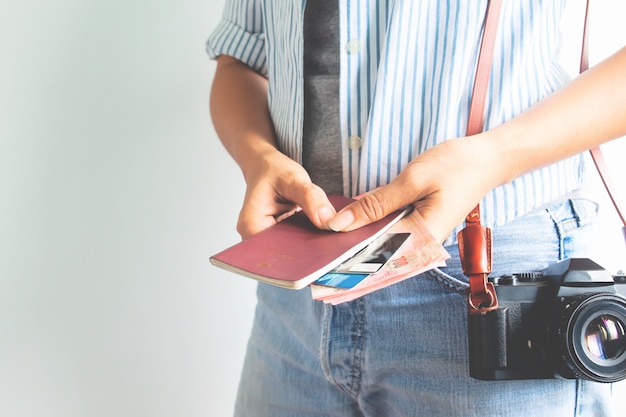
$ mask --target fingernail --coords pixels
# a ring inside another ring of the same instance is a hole
[[[336,214],[334,210],[327,206],[324,206],[319,209],[318,213],[318,217],[320,221],[323,225],[327,225],[329,222],[335,215]]]
[[[354,222],[355,218],[353,212],[350,210],[340,213],[331,220],[330,219],[329,226],[333,231],[342,231]]]

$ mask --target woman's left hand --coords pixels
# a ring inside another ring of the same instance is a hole
[[[342,210],[330,221],[329,226],[336,231],[350,231],[380,219],[392,212],[412,204],[425,220],[433,236],[439,241],[443,241],[457,225],[461,223],[467,215],[492,188],[509,180],[509,171],[503,162],[498,160],[493,147],[488,145],[486,135],[482,134],[471,137],[449,140],[430,149],[413,159],[395,179],[387,185],[368,193]]]

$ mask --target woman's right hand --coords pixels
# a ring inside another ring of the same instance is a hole
[[[312,183],[310,178],[302,166],[282,153],[277,149],[274,130],[268,106],[268,82],[266,78],[232,57],[224,55],[219,57],[211,92],[211,114],[216,132],[227,150],[240,167],[245,178],[247,186],[245,197],[238,221],[237,229],[242,238],[247,238],[274,224],[291,211],[300,208],[304,211],[316,227],[327,229],[329,220],[335,215],[335,211],[322,189]]]
[[[245,239],[280,221],[284,216],[298,209],[302,209],[315,226],[322,229],[328,229],[328,222],[336,214],[335,210],[322,189],[311,182],[310,177],[302,166],[273,147],[259,155],[252,164],[248,164],[245,173],[247,188],[242,208],[240,212],[237,227],[238,233]]]

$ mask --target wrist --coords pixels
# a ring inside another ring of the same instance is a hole
[[[515,139],[511,133],[497,127],[493,129],[482,133],[476,138],[482,142],[478,147],[492,171],[491,175],[493,183],[492,188],[498,187],[511,181],[524,174],[526,169],[522,163],[526,150],[521,147],[519,141]]]
[[[277,162],[272,162],[279,156],[284,156],[274,144],[264,140],[249,140],[244,142],[238,149],[235,159],[243,175],[245,180],[248,184],[255,181],[255,179],[267,172]]]

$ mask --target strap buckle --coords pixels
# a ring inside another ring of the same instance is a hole
[[[469,277],[469,281],[470,285],[468,297],[469,311],[472,314],[481,313],[498,308],[498,301],[494,285],[488,281],[488,276],[492,270],[492,239],[491,230],[480,223],[480,211],[478,205],[466,219],[466,227],[458,233],[458,243],[460,256],[464,274]]]
[[[493,283],[487,282],[485,276],[483,280],[484,285],[481,289],[484,291],[477,291],[475,288],[473,292],[471,286],[468,294],[468,305],[470,314],[481,314],[498,308],[499,306],[497,297]]]

